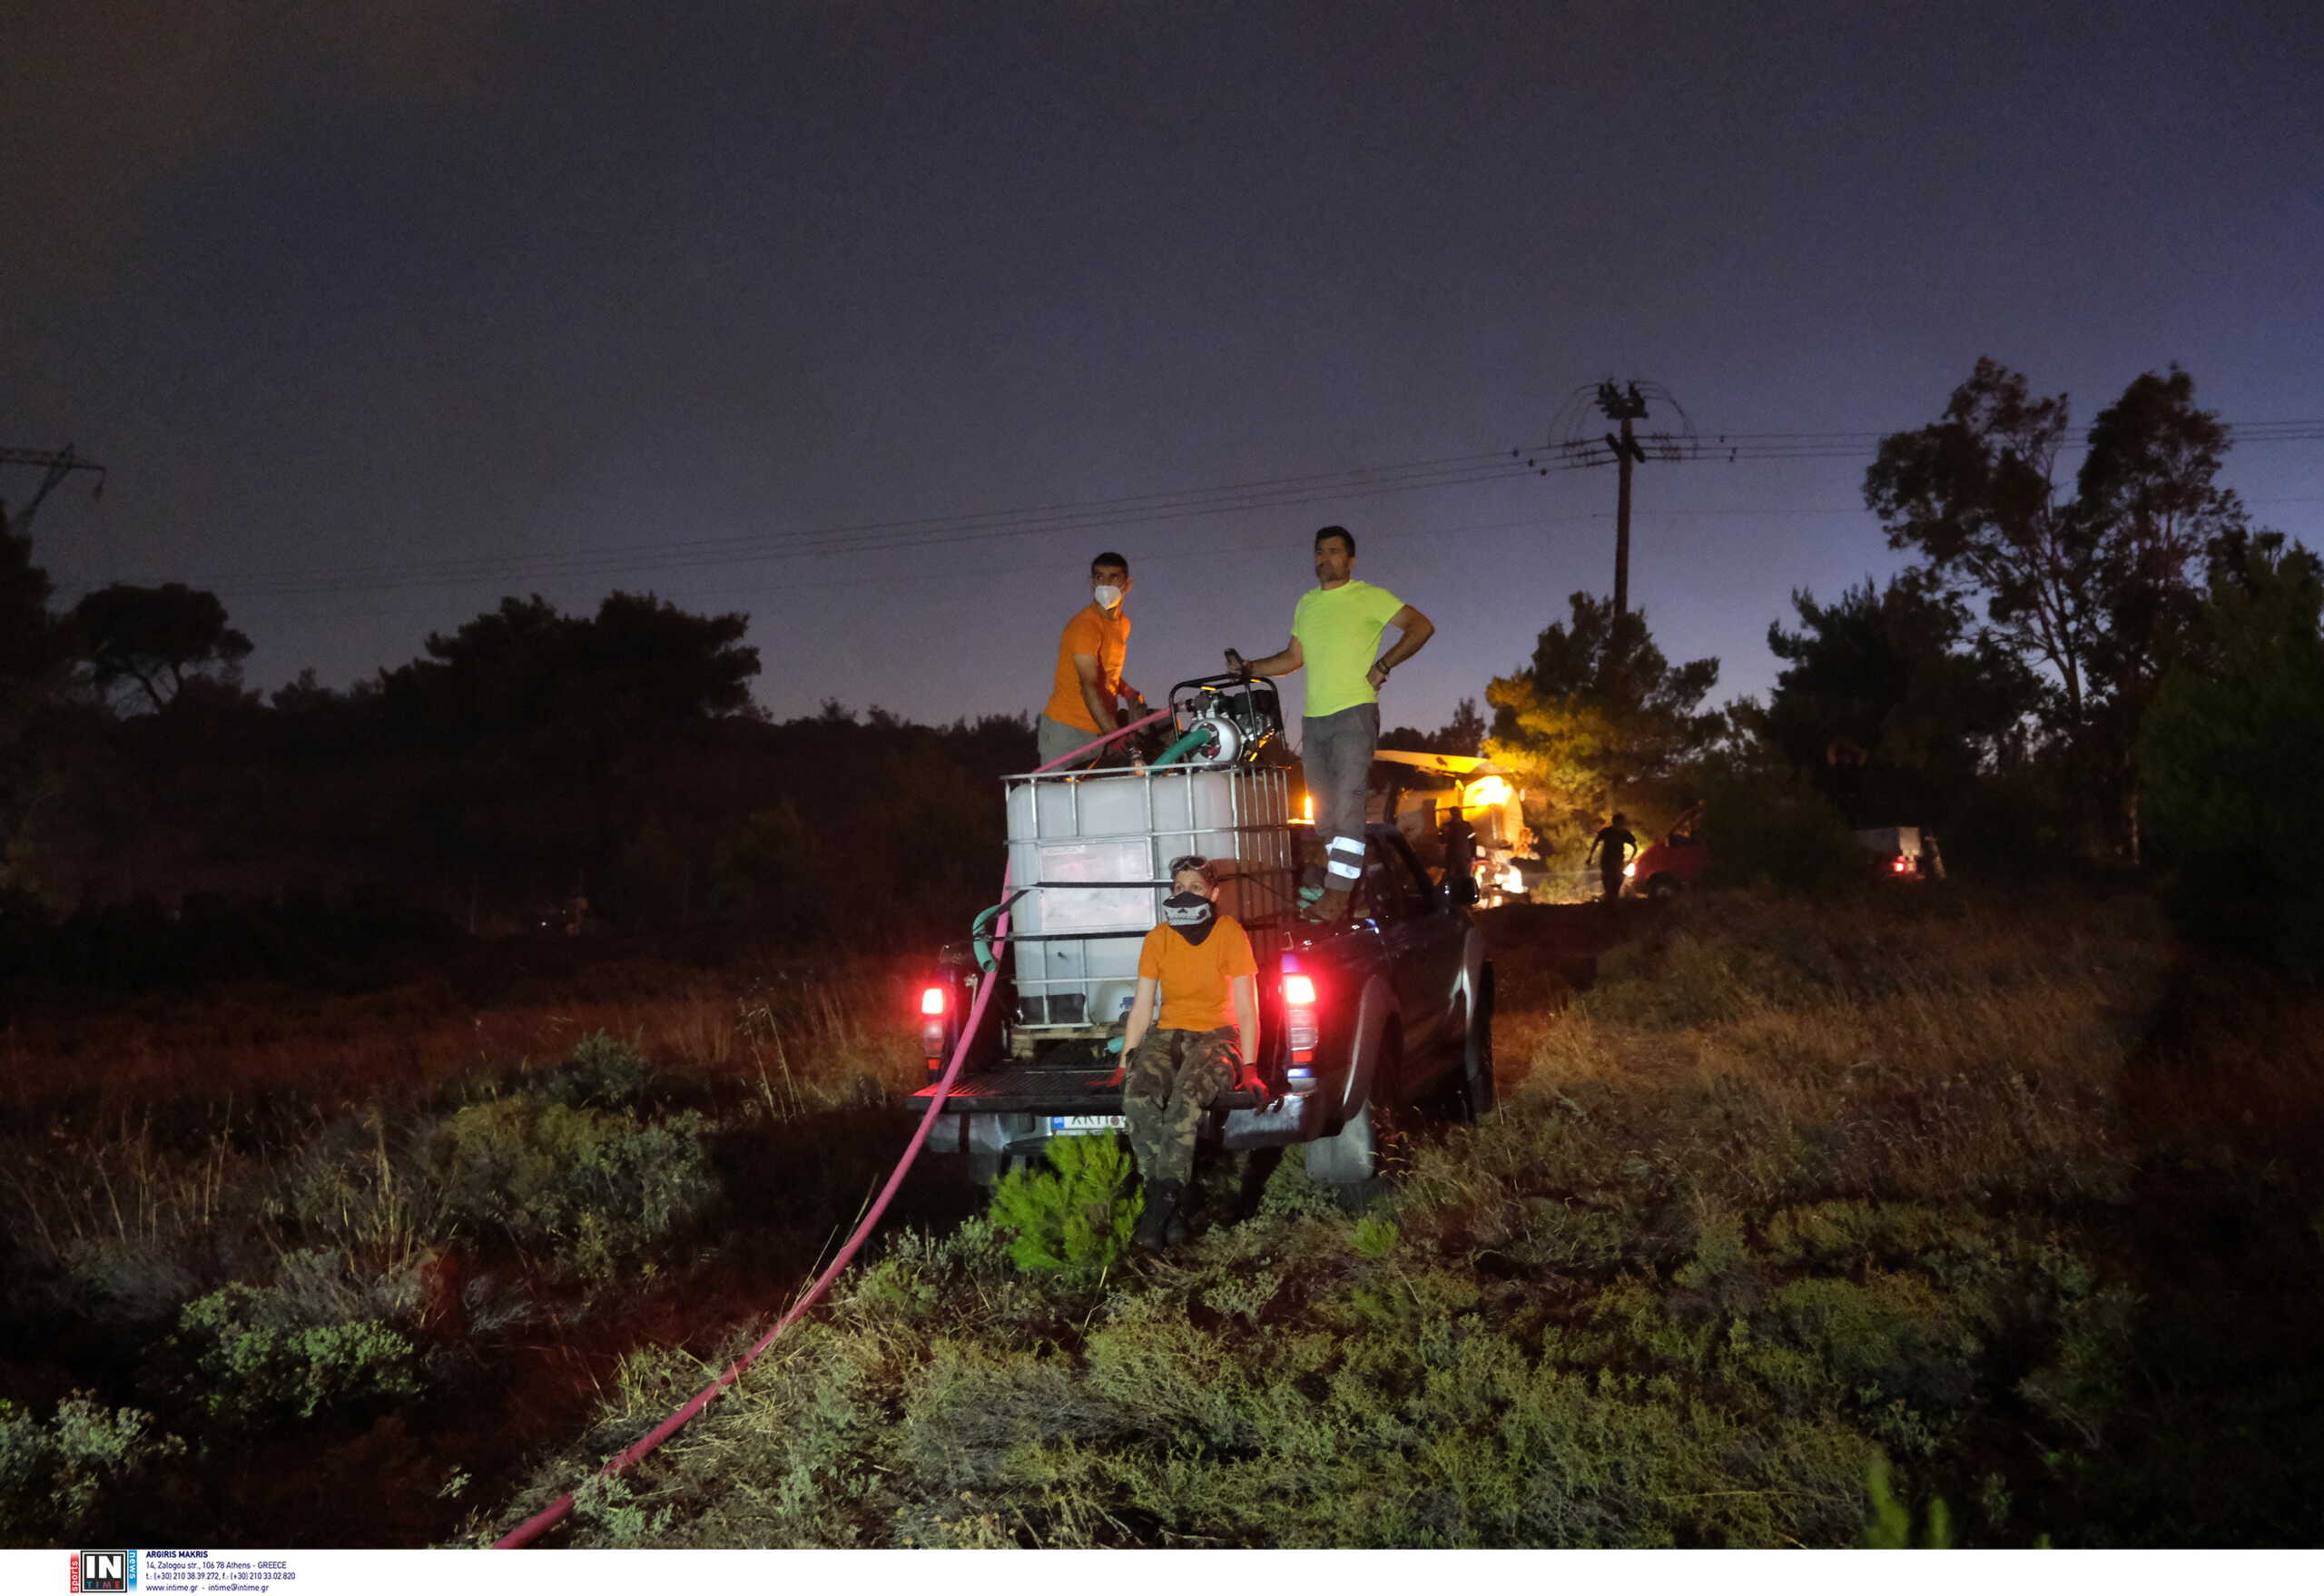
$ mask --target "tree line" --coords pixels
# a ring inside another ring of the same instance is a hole
[[[0,920],[24,937],[74,916],[172,921],[253,904],[322,921],[419,906],[446,926],[473,931],[727,925],[782,937],[862,941],[909,927],[950,927],[980,906],[1002,836],[996,779],[1033,763],[1030,719],[1002,714],[931,727],[828,702],[819,714],[775,723],[755,707],[747,685],[761,667],[741,614],[695,616],[650,596],[614,592],[591,615],[567,615],[540,597],[509,598],[448,633],[430,635],[420,656],[341,691],[318,685],[311,671],[264,698],[240,685],[238,665],[251,647],[213,596],[177,586],[107,586],[59,615],[25,537],[0,540],[0,612],[8,643],[0,658]]]
[[[2077,470],[2060,465],[2073,438],[2067,396],[2036,397],[2024,375],[1982,359],[1932,423],[1885,438],[1862,487],[1890,547],[1914,557],[1901,575],[1822,600],[1803,588],[1767,636],[1781,667],[1769,697],[1708,708],[1718,660],[1668,661],[1640,616],[1575,593],[1568,616],[1541,631],[1530,661],[1487,689],[1494,720],[1482,748],[1549,796],[1535,823],[1549,852],[1578,856],[1591,829],[1617,807],[1655,828],[1702,798],[1709,836],[1797,869],[1826,862],[1847,827],[1912,823],[1940,832],[1951,858],[1997,875],[2078,864],[2160,868],[2188,926],[2270,958],[2324,963],[2324,848],[2309,816],[2324,774],[2324,647],[2319,646],[2319,561],[2310,551],[2254,523],[2221,475],[2232,438],[2182,369],[2142,374],[2093,419]]]
[[[1956,862],[2000,873],[2078,862],[2165,866],[2192,923],[2266,951],[2324,944],[2323,849],[2305,814],[2324,760],[2324,653],[2318,645],[2318,560],[2279,533],[2258,528],[2220,475],[2232,438],[2181,369],[2140,375],[2093,420],[2076,471],[2060,465],[2073,438],[2066,396],[2036,397],[2024,376],[1983,359],[1931,423],[1885,438],[1862,488],[1905,572],[1824,600],[1802,588],[1767,635],[1781,667],[1768,699],[1709,706],[1719,662],[1666,657],[1641,615],[1578,592],[1520,665],[1436,732],[1395,728],[1383,745],[1489,754],[1523,777],[1545,858],[1571,862],[1613,809],[1651,830],[1705,800],[1707,837],[1779,878],[1828,873],[1849,825],[1916,824],[1940,832]],[[422,655],[340,691],[304,675],[262,700],[238,679],[251,645],[214,595],[176,585],[103,587],[60,614],[28,539],[0,530],[0,925],[25,929],[100,905],[395,901],[478,931],[572,918],[630,926],[743,925],[796,936],[888,936],[901,921],[935,928],[976,907],[1001,839],[992,781],[1033,763],[1029,719],[995,714],[937,728],[842,708],[775,724],[749,697],[760,663],[741,615],[694,616],[648,595],[612,593],[588,616],[517,597],[428,640]]]

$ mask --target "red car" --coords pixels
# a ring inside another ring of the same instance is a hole
[[[1708,847],[1689,834],[1675,832],[1643,849],[1626,869],[1629,892],[1660,900],[1696,886],[1711,856]]]

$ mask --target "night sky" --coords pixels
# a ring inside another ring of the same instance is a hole
[[[0,445],[78,449],[111,468],[103,500],[60,488],[33,531],[64,601],[111,579],[211,586],[257,644],[246,679],[270,688],[310,665],[332,685],[369,675],[513,592],[585,610],[614,586],[751,616],[763,705],[789,716],[832,696],[928,720],[1038,707],[1092,552],[1118,547],[1133,561],[1131,680],[1148,691],[1284,642],[1316,525],[1343,521],[1363,538],[1359,572],[1430,615],[1438,637],[1389,689],[1383,718],[1430,726],[1521,661],[1574,587],[1611,588],[1613,474],[1466,470],[1543,444],[1571,392],[1606,375],[1657,380],[1702,432],[1867,433],[1924,424],[1984,354],[2093,415],[2139,372],[2179,361],[2230,423],[2324,417],[2324,7],[2305,4],[1295,5],[216,4],[81,0],[12,8],[0,56]],[[1861,500],[1859,457],[1642,468],[1631,591],[1672,656],[1720,655],[1719,699],[1769,685],[1764,632],[1789,595],[1896,569]],[[2259,518],[2324,547],[2324,442],[2249,443],[2228,467]],[[1364,469],[1454,461],[1419,489],[1299,501]],[[1124,507],[1123,499],[1255,483],[1288,487]],[[11,469],[0,492],[19,506],[38,478]]]

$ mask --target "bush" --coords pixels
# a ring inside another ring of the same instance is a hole
[[[1764,882],[1787,892],[1829,892],[1864,875],[1866,856],[1835,804],[1801,780],[1771,772],[1734,771],[1715,775],[1707,783],[1702,839],[1712,850],[1706,886],[1751,886]]]
[[[419,1350],[398,1328],[380,1317],[317,1319],[317,1310],[332,1311],[328,1298],[320,1299],[293,1282],[261,1287],[235,1282],[187,1304],[181,1311],[172,1349],[191,1362],[188,1393],[212,1420],[240,1427],[290,1415],[310,1419],[324,1411],[371,1401],[415,1398],[426,1390]]]
[[[528,1093],[570,1106],[615,1109],[642,1104],[654,1084],[654,1070],[635,1048],[602,1031],[583,1039],[559,1068],[525,1079],[521,1086]]]
[[[1908,1505],[1896,1498],[1892,1489],[1890,1469],[1886,1458],[1877,1458],[1866,1468],[1866,1489],[1872,1515],[1866,1524],[1864,1544],[1866,1549],[1893,1550],[1935,1550],[1951,1549],[1954,1544],[1949,1509],[1942,1496],[1932,1500],[1917,1542],[1914,1532],[1914,1513]]]
[[[1084,1281],[1100,1278],[1126,1254],[1144,1198],[1128,1192],[1135,1171],[1131,1159],[1115,1137],[1050,1138],[1047,1150],[1055,1173],[1016,1169],[1005,1176],[993,1194],[990,1217],[998,1227],[1013,1233],[1009,1256],[1024,1270]]]
[[[441,1185],[446,1210],[453,1218],[493,1228],[519,1244],[550,1244],[568,1274],[601,1277],[697,1219],[718,1194],[718,1181],[707,1153],[703,1116],[691,1110],[649,1124],[629,1110],[619,1113],[516,1096],[470,1106],[442,1120],[420,1155],[429,1177]]]
[[[2324,636],[2319,636],[2319,614],[2324,600],[2312,556],[2263,549],[2252,551],[2242,568],[2217,574],[2204,612],[2205,654],[2173,667],[2162,685],[2141,729],[2139,754],[2150,832],[2178,865],[2171,904],[2190,936],[2239,953],[2310,971],[2324,971],[2324,832],[2314,822],[2313,795],[2324,780]]]
[[[62,1401],[45,1422],[18,1405],[0,1398],[0,1546],[65,1545],[119,1529],[123,1510],[159,1465],[182,1456],[185,1447],[176,1437],[156,1433],[153,1414],[131,1408],[106,1411],[86,1392]]]

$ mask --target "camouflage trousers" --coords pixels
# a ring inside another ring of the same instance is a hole
[[[1197,1133],[1203,1114],[1214,1098],[1231,1088],[1236,1077],[1238,1032],[1231,1026],[1206,1031],[1149,1030],[1129,1059],[1125,1074],[1125,1113],[1128,1139],[1141,1176],[1147,1180],[1187,1180],[1190,1177]]]

